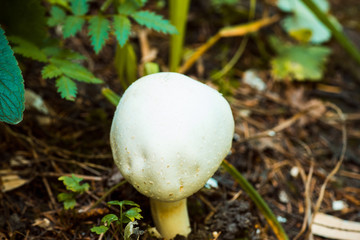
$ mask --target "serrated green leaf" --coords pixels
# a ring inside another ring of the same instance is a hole
[[[115,31],[115,35],[120,46],[123,47],[126,43],[130,35],[131,25],[130,21],[126,16],[116,15],[113,18],[113,26]]]
[[[45,79],[53,78],[58,77],[64,73],[58,67],[52,64],[49,64],[44,67],[43,68],[41,72],[42,73],[42,77]]]
[[[68,77],[74,79],[78,81],[90,83],[99,84],[103,82],[101,79],[97,78],[89,71],[84,67],[77,63],[69,61],[70,60],[65,60],[53,58],[54,59],[50,59],[50,62],[54,64],[56,66]]]
[[[165,33],[173,34],[177,33],[177,32],[176,28],[172,25],[170,24],[168,20],[163,19],[163,17],[152,12],[148,11],[138,11],[131,15],[134,19],[137,22],[141,25],[145,26],[156,31],[162,32]]]
[[[13,35],[21,37],[38,45],[42,44],[44,39],[47,37],[47,29],[45,13],[46,11],[43,4],[41,0],[0,0],[0,22],[2,26],[6,26],[6,32],[7,36]]]
[[[59,202],[65,202],[63,201],[74,199],[75,197],[73,193],[61,193],[57,195],[57,198]]]
[[[62,76],[56,80],[56,82],[57,92],[60,93],[61,97],[67,100],[74,101],[75,98],[77,93],[77,87],[74,81],[69,78],[65,76]]]
[[[72,209],[76,206],[76,200],[74,199],[69,199],[71,200],[67,200],[63,202],[64,208],[65,210]]]
[[[109,228],[105,226],[95,226],[90,229],[91,231],[92,232],[96,232],[94,233],[99,234],[106,233],[107,232]]]
[[[96,53],[98,53],[102,48],[109,36],[108,32],[109,30],[109,26],[110,24],[108,20],[102,16],[95,16],[90,19],[89,24],[89,33],[91,41],[91,43]]]
[[[128,15],[135,13],[140,7],[138,3],[130,0],[131,1],[126,1],[120,4],[118,8],[118,12],[119,14]]]
[[[14,52],[23,56],[26,57],[42,62],[47,62],[47,58],[45,54],[34,44],[20,37],[14,36],[9,36],[8,38],[10,42],[15,45],[17,45],[12,48]]]
[[[71,0],[70,2],[70,6],[72,11],[74,15],[78,16],[85,15],[88,11],[89,7],[87,1],[88,0]]]
[[[64,209],[69,210],[67,209],[72,209],[74,208],[76,204],[76,200],[74,194],[70,193],[61,193],[57,195],[57,198],[59,202],[63,202],[64,208]]]
[[[11,124],[16,124],[20,122],[23,117],[24,105],[24,81],[20,69],[12,51],[4,35],[4,31],[0,27],[0,121],[2,121]]]
[[[141,220],[139,219],[143,218],[141,214],[139,213],[143,210],[139,209],[141,208],[136,207],[132,208],[128,210],[123,214],[133,222],[136,219]]]
[[[63,181],[64,185],[65,185],[67,190],[70,190],[74,192],[78,192],[81,193],[88,190],[89,188],[89,184],[85,183],[84,184],[80,184],[80,183],[83,179],[78,177],[73,174],[72,175],[71,177],[66,176],[62,176],[57,179]],[[62,78],[67,78],[65,77],[64,77]],[[74,84],[76,87],[75,83]]]
[[[81,16],[68,16],[65,20],[64,26],[63,29],[63,34],[64,38],[67,38],[71,36],[75,36],[76,33],[80,31],[85,21]]]
[[[311,81],[321,80],[323,74],[324,66],[328,56],[332,52],[329,48],[321,46],[301,45],[288,45],[276,39],[277,38],[272,38],[270,41],[273,47],[278,53],[277,57],[271,59],[272,73],[275,79],[280,80],[286,79],[291,80],[297,80],[301,81],[306,80],[313,80]]]
[[[57,6],[52,6],[50,10],[50,16],[47,21],[47,24],[52,27],[61,24],[63,24],[65,20],[66,16],[66,15],[65,11],[61,8]]]
[[[108,226],[113,222],[119,220],[117,216],[114,214],[108,214],[104,216],[101,221],[102,223],[106,223],[104,224]]]

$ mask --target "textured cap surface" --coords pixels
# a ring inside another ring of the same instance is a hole
[[[126,90],[117,107],[111,128],[110,139],[114,160],[123,176],[140,192],[148,197],[164,201],[176,201],[187,197],[199,190],[214,173],[230,150],[234,131],[234,121],[229,104],[217,91],[184,75],[176,73],[156,73],[141,78],[135,82]]]

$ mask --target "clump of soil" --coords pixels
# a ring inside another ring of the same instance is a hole
[[[224,232],[221,235],[221,239],[226,240],[230,240],[249,236],[249,232],[254,224],[253,223],[255,219],[250,211],[250,207],[249,202],[242,200],[236,200],[234,201],[228,201],[224,202],[224,204],[220,206],[212,219],[209,224],[209,227],[212,232]]]

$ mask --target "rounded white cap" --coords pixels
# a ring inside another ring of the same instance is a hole
[[[111,127],[110,139],[114,160],[123,176],[140,192],[148,197],[163,201],[176,201],[187,197],[198,191],[215,172],[230,150],[234,131],[234,122],[230,106],[220,93],[209,87],[184,75],[176,73],[165,72],[145,76],[133,83],[124,93],[116,110]]]

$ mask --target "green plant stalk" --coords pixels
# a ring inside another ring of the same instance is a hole
[[[122,48],[118,43],[116,50],[114,62],[114,65],[117,72],[120,83],[124,91],[132,82],[134,82],[137,78],[137,59],[133,46],[128,41]]]
[[[240,172],[238,172],[236,168],[231,164],[227,161],[225,159],[222,163],[222,167],[236,180],[243,189],[249,196],[264,216],[274,232],[278,239],[283,240],[287,240],[289,239],[283,228],[279,222],[278,222],[276,217],[269,207],[260,195],[246,179],[242,176]]]
[[[114,0],[107,0],[101,5],[100,10],[101,12],[105,12],[109,6],[110,6],[113,1]]]
[[[107,88],[103,88],[101,91],[103,96],[105,96],[106,99],[115,106],[117,106],[119,102],[121,97],[113,91],[111,89]]]
[[[92,205],[90,209],[93,209],[94,208],[99,204],[109,195],[118,188],[124,184],[128,182],[125,180],[124,180],[119,183],[115,185],[111,188],[104,194]]]
[[[248,40],[249,36],[247,35],[246,35],[245,36],[242,40],[240,45],[236,52],[230,61],[225,65],[223,69],[212,76],[212,78],[216,80],[221,78],[231,70],[239,60],[245,50]],[[250,0],[249,20],[249,22],[252,21],[255,15],[256,5],[256,0]]]
[[[170,71],[175,72],[177,71],[180,63],[183,52],[183,46],[186,29],[186,23],[188,12],[190,0],[170,0],[169,4],[170,8],[170,23],[176,27],[178,34],[172,34],[170,38],[170,55],[169,59],[170,59],[169,65]]]
[[[301,0],[312,12],[332,33],[334,37],[339,43],[348,53],[359,65],[360,63],[360,52],[357,48],[348,38],[342,31],[338,30],[334,24],[330,21],[326,14],[319,9],[315,3],[311,0]]]

